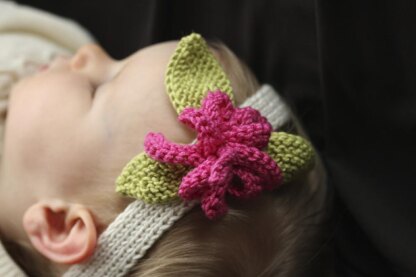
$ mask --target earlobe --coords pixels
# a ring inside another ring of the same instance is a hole
[[[23,219],[23,226],[30,240],[35,248],[43,255],[54,262],[64,264],[74,264],[79,263],[88,258],[93,254],[97,241],[97,235],[96,226],[91,213],[88,209],[79,204],[67,203],[61,200],[53,199],[41,201],[31,206],[25,213]]]

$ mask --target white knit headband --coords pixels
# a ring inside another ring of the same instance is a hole
[[[129,272],[161,236],[167,230],[188,211],[196,204],[178,201],[160,205],[148,204],[140,200],[136,200],[129,205],[108,227],[99,238],[97,247],[94,254],[88,262],[72,266],[64,275],[64,277],[87,276],[92,276],[100,277],[109,276],[113,277],[120,276],[126,276]],[[259,111],[262,115],[268,119],[274,130],[287,123],[290,117],[289,109],[276,92],[270,85],[263,85],[257,92],[243,103],[241,107],[249,106]]]
[[[167,230],[188,211],[196,204],[192,203],[187,203],[179,201],[163,205],[155,205],[147,204],[139,200],[135,200],[120,214],[116,218],[101,235],[99,238],[97,247],[93,256],[86,262],[71,267],[64,275],[65,277],[86,276],[90,277],[119,276],[126,276],[129,272],[161,236]],[[273,129],[277,129],[289,121],[290,117],[289,109],[276,92],[270,85],[263,85],[258,91],[244,102],[240,107],[250,106],[260,112],[271,124]],[[23,272],[13,261],[0,244],[0,275],[3,277],[20,277],[26,276]]]

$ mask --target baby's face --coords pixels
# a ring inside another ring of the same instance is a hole
[[[150,131],[162,132],[170,139],[177,142],[188,143],[192,140],[192,134],[177,121],[177,116],[165,91],[164,78],[168,62],[176,46],[177,42],[168,42],[143,49],[124,60],[118,61],[111,59],[99,46],[91,45],[82,48],[71,58],[58,58],[51,63],[48,68],[20,82],[11,93],[7,119],[2,170],[9,195],[21,196],[22,213],[30,203],[43,197],[64,196],[69,199],[76,199],[78,193],[84,193],[90,189],[95,190],[103,188],[114,190],[114,182],[124,165],[133,157],[143,151],[144,136]]]

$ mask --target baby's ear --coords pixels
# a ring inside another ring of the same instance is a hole
[[[42,254],[53,262],[64,264],[74,264],[82,262],[93,254],[97,241],[97,236],[96,225],[90,211],[81,204],[67,203],[61,200],[56,199],[42,200],[28,208],[23,217],[23,226],[30,240],[35,248]]]

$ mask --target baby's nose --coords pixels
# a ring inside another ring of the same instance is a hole
[[[95,85],[99,85],[109,79],[111,74],[111,68],[115,61],[99,46],[95,44],[89,44],[80,48],[72,58],[70,62],[70,65],[72,69],[86,75]]]

